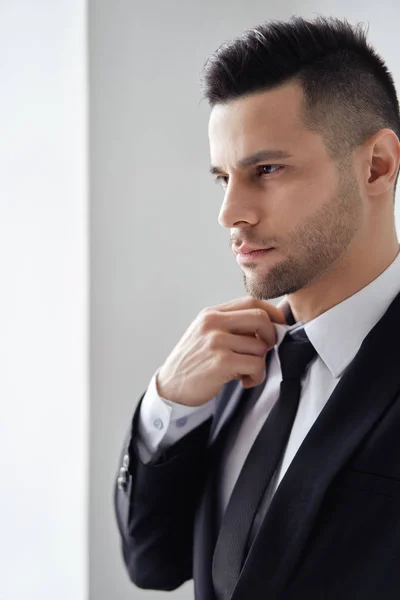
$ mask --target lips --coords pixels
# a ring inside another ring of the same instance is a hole
[[[273,253],[274,248],[265,249],[257,250],[246,253],[237,253],[236,261],[241,264],[251,262],[257,261],[258,259],[262,260],[265,257]]]
[[[236,254],[247,254],[255,251],[272,249],[270,248],[272,247],[260,247],[252,246],[247,244],[243,244],[240,248],[234,248],[233,251]]]

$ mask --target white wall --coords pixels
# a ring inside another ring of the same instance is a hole
[[[87,237],[86,76],[86,10],[84,0],[0,0],[0,409],[0,600],[87,600],[88,407],[87,372]]]
[[[157,367],[162,363],[201,308],[244,295],[241,270],[233,259],[229,246],[229,233],[218,226],[217,219],[222,197],[208,174],[209,156],[207,133],[208,109],[205,103],[199,104],[199,73],[205,60],[223,41],[269,18],[289,18],[293,13],[312,18],[316,13],[348,17],[351,22],[370,21],[370,36],[400,83],[400,55],[398,51],[398,28],[400,7],[391,0],[373,1],[323,0],[268,2],[264,0],[185,0],[141,2],[133,0],[90,0],[89,7],[90,89],[91,255],[91,481],[90,518],[90,600],[191,599],[194,595],[191,581],[170,594],[141,590],[131,584],[123,565],[112,502],[113,488],[122,441],[139,398]]]

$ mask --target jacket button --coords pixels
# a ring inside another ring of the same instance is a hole
[[[127,482],[126,478],[120,476],[117,480],[117,483],[119,490],[124,491],[126,491],[127,487]]]
[[[124,478],[126,481],[128,478],[128,471],[126,467],[121,467],[119,473],[120,473],[120,477]]]

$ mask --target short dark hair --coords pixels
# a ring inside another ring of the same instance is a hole
[[[339,164],[357,147],[381,129],[390,127],[400,139],[399,105],[393,77],[383,60],[369,43],[360,23],[353,27],[346,19],[318,16],[313,21],[292,15],[289,21],[270,21],[248,30],[233,40],[225,42],[207,59],[201,74],[202,95],[212,107],[258,91],[265,91],[289,82],[300,83],[304,92],[305,102],[303,118],[306,127],[322,135],[329,154]],[[395,194],[398,175],[394,187]]]

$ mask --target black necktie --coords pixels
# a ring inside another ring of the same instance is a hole
[[[298,407],[301,391],[301,378],[307,366],[316,353],[303,328],[292,333],[288,332],[278,349],[283,378],[281,384],[279,397],[259,433],[246,459],[230,498],[224,515],[215,548],[212,569],[213,582],[218,600],[228,600],[231,596],[246,557],[246,544],[257,509],[276,469],[287,443]]]

